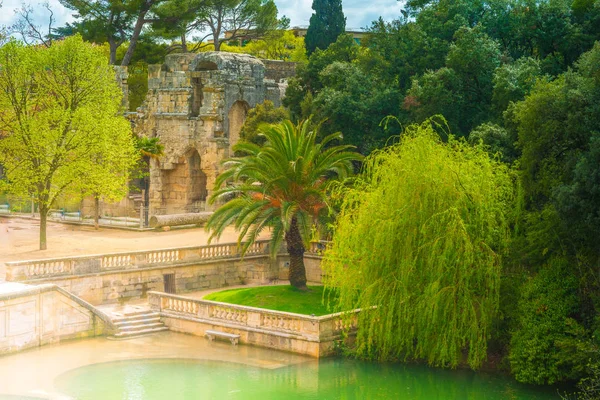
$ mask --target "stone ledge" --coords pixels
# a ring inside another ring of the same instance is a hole
[[[26,282],[34,284],[49,281],[72,279],[76,279],[122,273],[129,273],[138,272],[184,267],[190,267],[198,265],[204,265],[217,263],[220,261],[243,261],[264,258],[268,258],[268,255],[251,255],[253,256],[242,257],[228,257],[205,259],[200,259],[177,263],[161,264],[149,266],[143,266],[134,268],[122,269],[109,269],[98,272],[85,274],[80,274],[54,275],[46,277],[27,279]]]
[[[252,327],[239,324],[225,323],[223,321],[214,319],[198,318],[191,317],[175,312],[161,312],[161,317],[182,320],[207,324],[209,325],[241,330],[251,332],[266,334],[283,338],[303,340],[310,342],[319,343],[322,341],[318,336],[312,335],[305,335],[282,332],[278,331]],[[337,335],[336,338],[341,338],[341,335]],[[273,311],[271,310],[263,310],[266,311]]]

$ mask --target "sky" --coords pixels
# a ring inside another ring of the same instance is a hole
[[[342,0],[343,11],[347,19],[346,26],[348,30],[368,27],[372,21],[381,17],[388,22],[400,16],[401,2],[394,0]],[[310,17],[312,13],[312,0],[274,0],[279,10],[279,16],[286,15],[291,21],[291,26],[308,26]],[[20,7],[23,0],[0,0],[1,5],[0,12],[0,26],[4,25],[8,26],[14,23],[15,19],[14,9]],[[56,27],[61,26],[73,20],[72,11],[65,8],[56,0],[48,0],[54,14]],[[39,24],[47,24],[48,12],[37,2],[40,0],[24,0],[32,4],[36,18]]]

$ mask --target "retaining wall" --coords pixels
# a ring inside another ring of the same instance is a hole
[[[239,342],[317,357],[327,356],[335,352],[336,342],[353,335],[356,329],[356,311],[350,316],[343,317],[340,313],[317,317],[230,304],[155,292],[150,292],[148,297],[151,308],[161,313],[161,318],[170,330],[204,337],[206,330],[216,330],[240,335]],[[342,335],[345,330],[348,335]]]
[[[112,330],[112,324],[107,316],[103,315],[91,306],[54,285],[49,284],[36,286],[20,285],[17,290],[7,291],[2,289],[14,284],[0,284],[0,355],[19,351],[28,348],[61,341],[67,339],[81,338],[101,335]]]
[[[267,240],[254,243],[242,259],[237,244],[226,244],[87,256],[13,262],[6,263],[6,280],[31,284],[53,283],[88,302],[95,305],[126,302],[135,299],[145,298],[149,291],[169,291],[165,285],[166,275],[172,274],[175,293],[183,293],[207,289],[252,283],[265,284],[277,279],[288,280],[289,256],[283,252],[274,259],[269,257]],[[305,260],[308,281],[321,282],[320,258],[315,252],[320,251],[315,245],[306,253]]]

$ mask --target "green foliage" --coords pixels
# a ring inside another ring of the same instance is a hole
[[[495,71],[493,82],[493,96],[492,101],[495,108],[500,113],[507,109],[510,103],[523,100],[529,93],[535,85],[538,80],[543,79],[539,61],[533,58],[525,57],[517,60],[515,63],[503,65]]]
[[[508,213],[514,199],[513,177],[506,166],[490,158],[483,148],[450,138],[447,144],[442,143],[430,120],[420,125],[410,125],[397,143],[374,153],[365,159],[363,171],[354,187],[343,191],[344,201],[335,228],[332,247],[326,252],[322,263],[326,286],[338,289],[340,298],[337,305],[340,310],[363,309],[359,316],[355,350],[358,357],[381,359],[425,359],[430,365],[455,367],[466,360],[472,368],[478,368],[485,359],[491,326],[498,309],[501,265],[500,258],[508,243]]]
[[[478,28],[472,29],[463,27],[455,32],[455,42],[451,45],[446,60],[446,67],[437,71],[426,73],[422,79],[414,79],[412,88],[407,92],[405,107],[411,109],[417,121],[422,121],[432,115],[441,114],[447,118],[453,131],[466,135],[475,126],[489,117],[489,111],[492,95],[494,70],[500,65],[500,52],[499,45]]]
[[[279,123],[290,118],[289,111],[282,107],[275,108],[273,102],[266,100],[261,104],[259,104],[250,110],[240,132],[241,138],[249,142],[261,145],[266,140],[264,136],[261,135],[260,127],[264,124],[272,124]]]
[[[330,44],[335,42],[339,36],[345,32],[346,20],[343,13],[341,0],[313,0],[312,8],[315,12],[311,17],[305,40],[307,52],[309,56],[317,49],[326,50]]]
[[[302,119],[309,118],[313,113],[312,101],[313,93],[321,89],[323,85],[320,80],[320,74],[327,66],[337,61],[344,62],[350,62],[356,60],[358,56],[359,47],[353,39],[351,35],[340,35],[335,43],[331,44],[326,50],[317,49],[310,57],[306,65],[298,65],[297,72],[297,77],[290,79],[283,102],[283,105],[290,109],[292,116],[296,119]],[[303,108],[302,102],[306,103]],[[308,103],[309,107],[305,107]]]
[[[228,41],[238,40],[244,37],[251,36],[259,37],[270,31],[275,30],[280,22],[277,19],[277,8],[273,0],[217,0],[209,2],[203,2],[196,14],[191,15],[196,18],[190,23],[197,29],[209,31],[213,41],[215,51],[220,51],[221,42],[221,38],[225,32],[229,32]]]
[[[436,70],[444,66],[449,47],[449,43],[428,35],[425,31],[425,27],[421,24],[409,23],[403,20],[398,20],[387,23],[381,20],[373,22],[368,34],[364,41],[364,45],[369,51],[361,60],[361,65],[365,71],[372,71],[372,75],[378,77],[389,85],[396,87],[403,93],[409,88],[414,77],[424,74],[428,70]]]
[[[322,316],[331,312],[323,302],[323,298],[329,296],[322,286],[309,286],[309,293],[300,291],[290,286],[267,286],[265,287],[259,287],[227,290],[216,292],[207,295],[202,299],[241,305],[308,315]]]
[[[517,152],[514,146],[514,140],[506,129],[498,125],[491,123],[485,123],[472,130],[469,136],[469,142],[472,144],[479,144],[480,142],[486,146],[491,156],[499,154],[501,160],[507,163],[511,163],[515,161],[517,157]]]
[[[429,71],[422,76],[414,80],[411,87],[403,101],[403,108],[409,112],[415,121],[423,121],[433,115],[440,114],[446,118],[450,127],[457,130],[462,119],[463,99],[460,80],[455,71],[448,68],[442,68],[436,71]]]
[[[509,357],[512,371],[516,379],[522,382],[541,384],[577,379],[583,376],[588,359],[591,355],[586,349],[590,348],[587,332],[573,317],[579,308],[578,283],[566,258],[551,258],[538,275],[525,284],[521,290],[521,297],[518,304],[518,313],[519,317],[516,329],[512,335]]]
[[[130,65],[128,69],[128,79],[129,111],[136,111],[139,106],[140,108],[146,97],[148,89],[148,69],[147,64],[141,62]]]
[[[384,145],[389,133],[383,126],[377,126],[381,120],[379,114],[373,114],[371,110],[376,109],[381,113],[385,112],[392,114],[398,109],[399,99],[396,92],[392,89],[377,84],[369,80],[360,67],[354,63],[342,62],[334,62],[325,68],[320,74],[320,81],[326,86],[314,98],[307,96],[311,106],[310,110],[316,119],[323,121],[322,128],[324,134],[339,131],[344,131],[344,142],[356,146],[362,154],[368,154],[373,150]],[[393,129],[398,129],[394,124]],[[309,111],[303,111],[304,115]]]
[[[331,142],[341,139],[341,134],[330,135],[317,144],[317,132],[310,129],[310,122],[302,122],[295,126],[288,120],[276,125],[262,125],[259,129],[266,139],[264,146],[246,142],[241,142],[234,146],[234,151],[248,154],[244,157],[228,159],[224,164],[225,171],[218,176],[215,185],[215,191],[208,200],[212,203],[221,200],[228,201],[216,210],[207,223],[207,229],[211,231],[211,239],[218,236],[232,223],[239,232],[239,242],[244,241],[243,255],[264,229],[271,229],[270,254],[274,257],[285,237],[290,257],[290,280],[293,286],[304,288],[306,280],[304,271],[303,256],[305,247],[312,237],[313,227],[322,224],[329,214],[328,188],[332,180],[342,180],[353,172],[352,162],[359,159],[359,154],[349,151],[351,146],[333,146]]]
[[[582,152],[589,149],[592,132],[598,131],[600,124],[600,87],[593,72],[599,69],[588,62],[600,53],[600,43],[582,59],[581,71],[569,71],[551,82],[539,82],[525,100],[516,104],[511,114],[518,131],[518,144],[522,152],[521,162],[524,188],[527,196],[533,204],[538,206],[552,197],[553,190],[562,184],[571,181],[574,168]]]
[[[572,181],[556,187],[553,193],[557,209],[564,220],[570,227],[570,235],[580,243],[584,243],[588,249],[593,249],[597,255],[600,250],[600,245],[597,240],[600,234],[600,131],[595,131],[591,134],[589,149],[582,154],[574,167]]]
[[[325,68],[335,62],[352,62],[358,58],[360,47],[354,40],[351,35],[344,34],[339,36],[335,42],[330,45],[326,50],[317,50],[311,54],[310,58],[305,70],[300,71],[300,75],[308,87],[310,87],[313,91],[321,88],[320,75]]]
[[[34,196],[42,217],[40,247],[45,249],[45,216],[55,199],[64,192],[77,195],[92,193],[114,199],[123,193],[127,183],[129,170],[135,161],[130,124],[121,114],[122,93],[116,82],[113,68],[109,65],[102,48],[85,43],[79,35],[55,42],[51,47],[26,47],[14,41],[0,48],[0,88],[0,130],[3,136],[0,142],[0,160],[11,192]]]
[[[282,104],[289,107],[294,118],[306,118],[312,115],[315,120],[322,121],[321,132],[324,136],[339,131],[344,132],[344,141],[357,147],[362,154],[367,154],[373,149],[384,145],[388,136],[398,131],[395,126],[389,132],[379,125],[384,116],[397,114],[400,100],[397,91],[386,82],[376,79],[364,70],[363,65],[369,56],[354,40],[350,35],[340,35],[337,41],[323,51],[318,49],[310,57],[307,65],[298,69],[298,78],[290,81]]]
[[[287,61],[301,63],[305,63],[307,60],[303,37],[296,37],[292,30],[273,30],[265,34],[262,38],[251,41],[242,47],[242,51],[260,58]]]

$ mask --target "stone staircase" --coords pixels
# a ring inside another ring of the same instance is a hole
[[[169,330],[160,319],[160,313],[145,309],[141,309],[139,310],[130,311],[120,314],[116,313],[112,313],[112,321],[118,330],[110,339],[125,339],[159,332]]]

